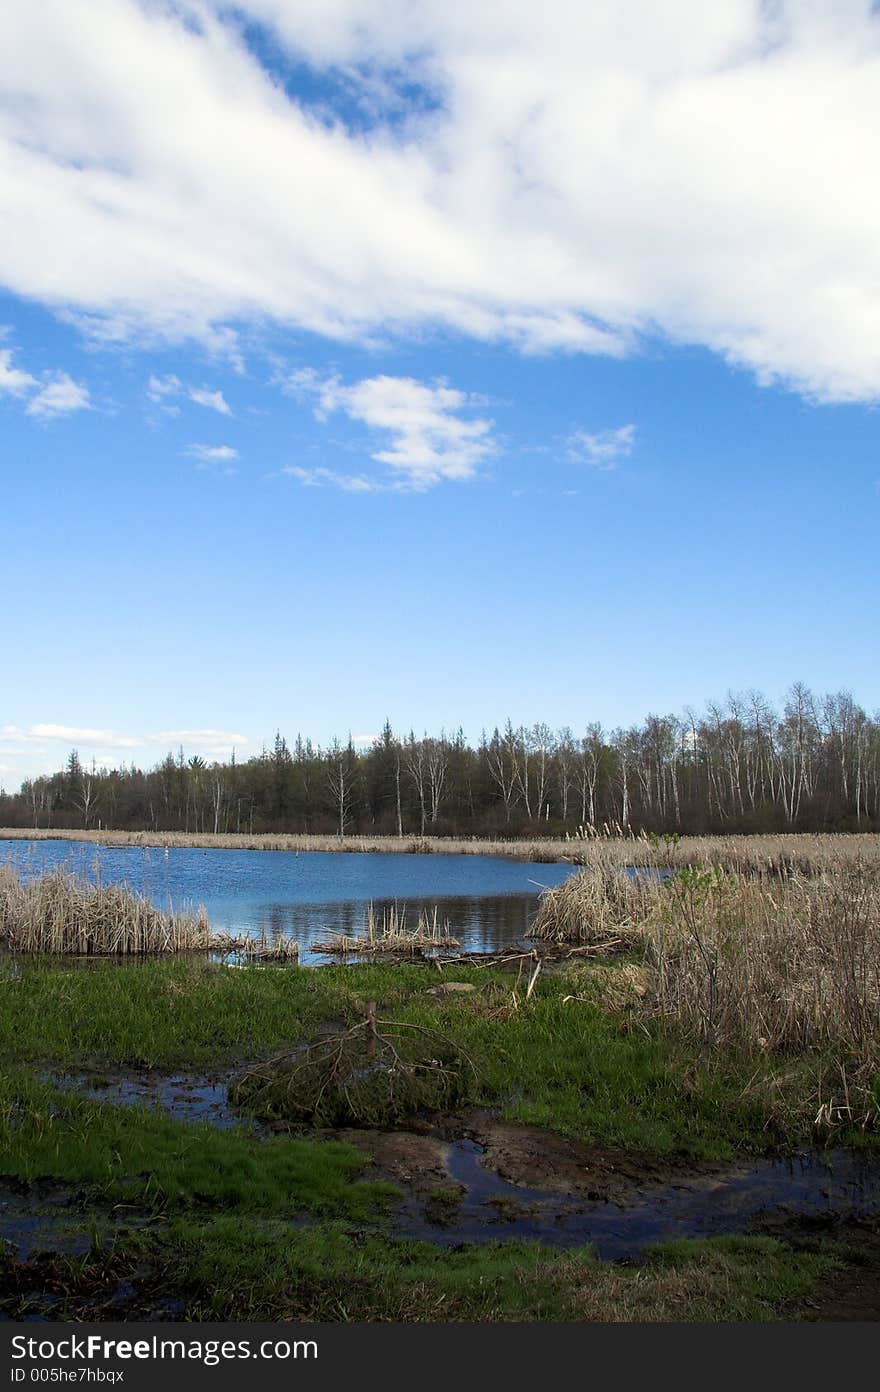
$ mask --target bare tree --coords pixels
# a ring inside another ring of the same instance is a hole
[[[354,748],[349,737],[349,744],[344,747],[335,739],[327,754],[327,781],[335,807],[339,837],[344,838],[353,810],[357,767]]]
[[[496,727],[492,739],[486,747],[486,758],[491,778],[498,787],[505,811],[505,819],[509,824],[517,776],[516,737],[509,718],[502,738]]]

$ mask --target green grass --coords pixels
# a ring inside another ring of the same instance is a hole
[[[84,967],[30,959],[23,962],[20,978],[8,972],[0,980],[0,997],[7,1007],[0,1012],[0,1058],[22,1061],[169,1068],[179,1065],[220,1065],[292,1044],[306,1027],[351,1009],[351,995],[342,976],[318,982],[316,972],[292,967],[282,972],[266,969],[230,969],[195,960],[153,961],[121,966],[106,962]]]
[[[167,1235],[190,1308],[199,1319],[298,1320],[569,1320],[629,1318],[775,1319],[804,1300],[833,1265],[831,1256],[796,1251],[773,1239],[723,1239],[659,1249],[640,1267],[614,1267],[597,1261],[589,1250],[559,1253],[522,1241],[448,1251],[417,1242],[393,1243],[326,1224],[292,1236],[270,1224],[236,1224],[225,1218],[208,1225],[181,1224]]]
[[[415,1241],[395,1242],[336,1221],[298,1229],[259,1217],[222,1215],[209,1219],[175,1218],[163,1232],[134,1232],[112,1247],[96,1248],[81,1258],[46,1256],[18,1268],[0,1258],[0,1284],[8,1293],[0,1308],[16,1318],[30,1313],[29,1292],[43,1284],[63,1293],[52,1313],[54,1318],[108,1318],[106,1300],[125,1278],[133,1279],[136,1303],[151,1294],[179,1301],[179,1317],[194,1321],[767,1321],[796,1318],[824,1280],[843,1264],[834,1249],[797,1250],[772,1238],[728,1238],[676,1244],[655,1250],[639,1266],[612,1266],[598,1262],[588,1249],[562,1253],[519,1241],[448,1251]]]
[[[292,1217],[302,1212],[362,1219],[383,1212],[391,1190],[385,1185],[355,1182],[364,1168],[363,1156],[348,1145],[277,1136],[264,1141],[244,1128],[220,1130],[206,1123],[193,1125],[177,1122],[153,1111],[89,1101],[45,1083],[20,1068],[0,1078],[0,1175],[28,1182],[49,1177],[89,1192],[105,1204],[133,1204],[155,1213],[189,1209],[216,1209]]]
[[[185,1318],[228,1320],[760,1320],[793,1318],[845,1257],[831,1248],[798,1249],[770,1237],[675,1243],[630,1266],[603,1265],[589,1251],[563,1252],[519,1242],[451,1250],[390,1237],[386,1222],[392,1190],[364,1180],[365,1162],[357,1150],[337,1142],[181,1123],[153,1111],[88,1100],[40,1079],[39,1071],[85,1068],[223,1068],[290,1047],[328,1020],[348,1024],[362,1018],[365,1001],[377,1002],[377,1014],[442,1031],[473,1059],[478,1073],[475,1101],[508,1116],[591,1141],[646,1151],[715,1156],[809,1138],[807,1100],[816,1059],[767,1059],[761,1074],[733,1059],[711,1066],[684,1042],[641,1022],[636,1012],[603,1009],[615,965],[540,976],[531,1000],[512,1008],[513,977],[500,972],[454,967],[445,976],[477,984],[478,992],[440,1001],[424,993],[439,980],[435,969],[418,965],[226,970],[191,961],[81,967],[7,962],[0,972],[0,1176],[26,1181],[53,1179],[117,1222],[127,1214],[155,1219],[146,1230],[121,1229],[117,1240],[76,1258],[47,1253],[26,1264],[0,1254],[0,1309],[15,1316],[29,1313],[33,1290],[55,1291],[54,1318],[102,1318],[119,1283],[130,1280],[136,1292],[177,1294]],[[455,1197],[437,1190],[438,1207]]]
[[[510,974],[465,967],[446,970],[447,978],[474,982],[480,994],[438,1000],[424,993],[439,980],[435,969],[416,964],[227,969],[196,962],[174,961],[121,966],[101,964],[88,968],[29,962],[0,978],[0,1058],[9,1063],[57,1067],[227,1068],[295,1046],[328,1020],[348,1025],[361,1018],[365,1000],[376,1000],[378,1015],[445,1032],[474,1062],[478,1077],[474,1101],[497,1108],[507,1118],[534,1123],[588,1141],[663,1153],[682,1151],[701,1158],[726,1158],[738,1151],[801,1144],[811,1139],[818,1077],[834,1067],[816,1056],[767,1057],[756,1063],[730,1057],[707,1059],[693,1046],[633,1012],[602,1009],[603,985],[618,968],[605,965],[575,974],[544,973],[529,1004],[508,1009],[514,981]]]

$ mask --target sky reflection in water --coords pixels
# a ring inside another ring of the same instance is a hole
[[[291,934],[300,942],[303,961],[326,960],[309,952],[309,945],[337,932],[355,936],[364,930],[370,902],[379,916],[393,905],[405,910],[407,927],[415,927],[420,910],[437,911],[467,951],[491,951],[522,940],[534,919],[540,889],[561,883],[575,867],[483,856],[216,850],[197,848],[104,847],[82,842],[1,840],[0,862],[12,862],[27,876],[42,874],[58,865],[102,882],[124,882],[162,907],[204,904],[216,930],[262,935]]]

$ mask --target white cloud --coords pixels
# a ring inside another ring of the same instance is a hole
[[[123,751],[128,751],[128,761],[147,763],[155,761],[159,750],[183,746],[185,750],[196,751],[211,759],[221,760],[229,757],[232,751],[248,744],[248,737],[242,734],[214,729],[167,730],[145,734],[122,734],[112,730],[50,723],[39,723],[25,727],[8,724],[0,727],[0,753],[11,756],[20,777],[57,771],[67,756],[56,746],[77,747],[83,764],[94,761],[99,766],[118,767]]]
[[[0,352],[0,392],[5,392],[15,396],[20,396],[39,386],[38,380],[30,374],[12,366],[12,350],[3,348]]]
[[[0,739],[9,742],[9,745],[16,745],[33,742],[37,739],[37,736],[19,726],[11,724],[5,724],[0,729]]]
[[[14,725],[5,725],[0,728],[0,738],[14,745],[40,743],[46,740],[62,741],[68,744],[100,744],[109,748],[134,748],[141,742],[138,737],[121,735],[109,730],[50,723],[37,723],[25,728]]]
[[[369,492],[380,491],[380,485],[362,475],[341,474],[324,467],[307,468],[293,465],[283,467],[280,472],[296,479],[305,487],[321,487],[329,485],[350,492]]]
[[[445,480],[466,480],[474,477],[481,463],[495,453],[496,446],[491,437],[492,421],[485,418],[466,419],[460,413],[485,402],[441,383],[426,384],[410,378],[381,375],[347,386],[336,376],[322,377],[308,368],[291,374],[284,386],[299,396],[313,399],[316,416],[323,421],[338,410],[386,439],[386,446],[372,451],[371,458],[390,467],[395,487],[422,490]]]
[[[129,0],[8,0],[0,9],[0,204],[5,208],[0,280],[9,290],[64,311],[104,340],[195,337],[227,357],[239,352],[233,323],[276,321],[342,339],[440,326],[531,351],[627,352],[646,334],[708,347],[769,381],[783,381],[818,399],[880,399],[880,186],[873,174],[880,131],[880,20],[867,0],[715,0],[596,0],[497,1],[476,7],[461,0],[237,0],[177,0],[173,6]],[[288,97],[245,46],[234,13],[273,25],[292,59],[341,73],[368,113],[383,93],[395,120],[352,131]]]
[[[597,433],[578,431],[571,434],[566,441],[566,451],[569,459],[577,463],[583,463],[600,470],[610,470],[616,468],[620,461],[630,456],[635,444],[636,425],[628,424],[618,428],[605,430]]]
[[[230,416],[232,412],[230,407],[226,401],[221,390],[212,391],[206,388],[198,389],[190,387],[188,395],[192,401],[207,408],[212,409],[223,415]]]
[[[196,750],[202,755],[219,761],[229,758],[233,751],[248,743],[247,737],[242,734],[210,729],[184,730],[166,730],[147,736],[145,742],[152,746],[163,746],[166,750],[182,746],[186,750]]]
[[[137,746],[139,741],[136,737],[117,734],[112,731],[87,727],[77,727],[54,724],[36,724],[30,727],[31,734],[37,738],[59,740],[68,743],[100,744],[110,748],[132,748]]]
[[[26,413],[40,419],[49,419],[81,409],[89,409],[91,405],[89,391],[84,385],[77,383],[65,372],[46,372],[40,380],[27,372],[12,365],[13,350],[0,348],[0,393],[6,393],[18,398],[27,398]]]
[[[182,390],[182,383],[174,373],[161,377],[152,374],[147,383],[146,393],[150,401],[169,417],[175,418],[180,415],[180,407],[174,403]]]
[[[179,415],[179,407],[170,403],[185,393],[192,402],[227,416],[232,416],[232,411],[221,390],[212,390],[206,387],[198,388],[186,385],[174,374],[168,374],[163,377],[152,374],[147,383],[147,394],[150,400],[171,415]]]
[[[150,376],[147,387],[147,393],[150,399],[158,404],[164,402],[167,398],[179,395],[182,390],[182,384],[179,378],[173,374],[169,374],[163,377],[159,377],[155,375]]]
[[[196,443],[188,446],[184,453],[206,463],[229,463],[238,459],[239,454],[236,449],[228,445],[214,446]]]
[[[76,382],[65,372],[58,372],[50,375],[46,383],[28,402],[26,409],[27,414],[46,420],[82,409],[91,409],[89,390],[83,385]]]

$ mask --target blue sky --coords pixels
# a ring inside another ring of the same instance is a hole
[[[5,638],[0,710],[0,782],[59,766],[74,743],[84,759],[152,764],[178,743],[209,758],[256,753],[275,733],[371,737],[388,717],[398,731],[463,727],[470,737],[505,720],[611,727],[756,686],[777,702],[798,678],[820,691],[849,687],[870,711],[880,706],[876,581],[880,420],[880,197],[872,170],[880,122],[880,24],[868,4],[650,4],[532,6],[501,0],[476,19],[459,3],[374,6],[358,0],[151,4],[130,0],[12,0],[0,18],[0,203],[0,451]]]

